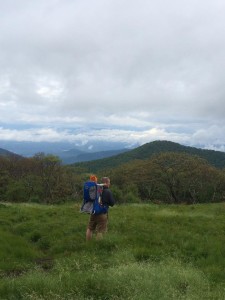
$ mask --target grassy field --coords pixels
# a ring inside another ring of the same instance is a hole
[[[90,299],[158,299],[225,299],[225,204],[208,204],[191,206],[139,205],[116,206],[110,210],[109,221],[109,231],[102,241],[85,242],[85,233],[88,215],[79,214],[79,206],[69,204],[61,206],[50,206],[19,204],[0,204],[0,299],[53,299]]]

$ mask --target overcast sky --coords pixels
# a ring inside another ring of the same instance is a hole
[[[168,140],[185,144],[225,150],[225,0],[52,0],[0,0],[0,140],[39,141],[85,141],[97,138],[112,141],[124,141],[141,144],[155,140]]]

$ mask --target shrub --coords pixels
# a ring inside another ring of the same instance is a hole
[[[6,198],[8,201],[17,202],[26,202],[29,200],[26,188],[24,185],[25,184],[21,181],[16,181],[18,182],[12,182],[8,185],[6,194]]]

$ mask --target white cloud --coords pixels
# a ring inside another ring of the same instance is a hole
[[[143,144],[155,140],[171,140],[178,142],[185,142],[189,137],[187,134],[171,132],[171,133],[159,128],[153,128],[149,130],[143,131],[128,130],[116,129],[101,129],[99,130],[93,129],[77,131],[72,131],[67,129],[61,130],[54,129],[50,128],[35,128],[27,130],[16,130],[0,128],[0,140],[6,141],[10,140],[19,141],[30,141],[39,142],[46,141],[44,142],[53,141],[51,142],[70,141],[76,143],[79,145],[84,145],[92,141],[101,141],[122,142],[128,144],[132,144],[136,143]]]
[[[173,124],[171,127],[166,129],[162,126],[154,127],[144,130],[107,128],[103,129],[84,128],[70,129],[45,128],[17,129],[6,129],[0,126],[0,141],[22,141],[45,142],[63,142],[68,141],[72,143],[76,146],[83,146],[89,143],[99,141],[118,142],[128,145],[126,146],[139,144],[140,145],[156,140],[167,140],[186,145],[195,146],[202,148],[225,151],[225,140],[224,135],[225,127],[212,126],[204,130],[200,129],[191,132],[188,128],[175,127]],[[94,147],[90,144],[89,149],[90,150]]]
[[[193,144],[206,145],[207,145],[208,148],[208,145],[221,145],[221,144],[225,145],[225,138],[224,134],[225,130],[225,126],[221,127],[214,125],[206,129],[200,129],[196,131],[193,135],[191,140]]]
[[[33,127],[43,128],[47,139],[59,140],[58,132],[63,133],[63,138],[71,139],[75,138],[63,128],[111,128],[106,134],[112,134],[118,129],[118,138],[135,139],[142,142],[158,138],[184,142],[204,144],[224,143],[225,115],[225,92],[224,75],[225,63],[224,16],[225,2],[221,0],[210,1],[148,0],[133,1],[105,0],[65,0],[33,1],[25,0],[17,1],[9,0],[0,2],[1,25],[0,30],[0,66],[1,70],[0,85],[0,95],[1,123],[6,134],[8,125],[30,125],[30,131],[8,132],[8,138],[33,139]],[[98,138],[98,132],[92,130],[92,134]],[[39,133],[36,138],[44,137],[44,133]],[[53,128],[61,128],[59,131]],[[211,128],[219,128],[219,131]]]
[[[56,80],[47,78],[42,78],[38,80],[37,81],[37,86],[36,93],[42,97],[48,98],[50,102],[53,99],[61,98],[64,90],[62,83]]]

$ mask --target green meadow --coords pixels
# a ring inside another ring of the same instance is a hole
[[[89,215],[79,213],[79,206],[72,204],[56,205],[52,206],[33,204],[14,204],[0,203],[0,299],[38,299],[80,299],[144,299],[225,299],[225,204],[179,205],[132,204],[128,205],[118,205],[110,209],[109,216],[109,229],[103,240],[86,243],[85,238],[85,231]]]

